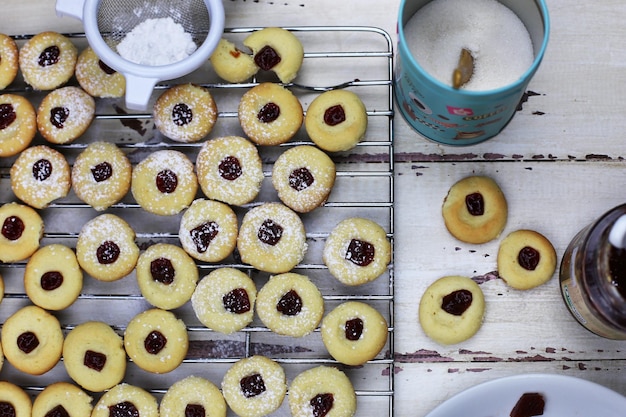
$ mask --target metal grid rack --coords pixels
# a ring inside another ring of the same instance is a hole
[[[305,225],[309,249],[303,262],[293,271],[308,275],[318,286],[324,297],[326,312],[346,300],[360,300],[375,306],[387,319],[389,326],[388,342],[379,356],[359,368],[343,366],[330,357],[322,344],[319,329],[304,338],[297,339],[274,335],[257,319],[245,329],[232,335],[223,335],[206,328],[199,323],[189,303],[173,312],[187,324],[190,340],[189,355],[177,370],[164,375],[150,374],[129,363],[125,382],[140,385],[159,396],[174,382],[190,374],[204,376],[219,386],[225,370],[237,360],[255,354],[267,355],[284,366],[289,382],[302,370],[321,364],[338,366],[348,374],[357,392],[359,415],[392,415],[394,386],[393,338],[394,324],[394,273],[393,260],[385,274],[372,283],[357,287],[343,286],[329,274],[321,259],[321,252],[326,238],[336,223],[346,217],[359,216],[371,218],[384,227],[394,247],[394,216],[392,42],[388,34],[375,27],[287,27],[301,39],[305,50],[305,60],[296,82],[287,85],[300,100],[305,110],[311,100],[324,91],[337,88],[350,89],[359,95],[366,105],[369,123],[366,137],[354,150],[330,155],[337,166],[337,180],[328,202],[322,207],[301,216]],[[69,163],[93,140],[110,140],[126,151],[133,165],[155,150],[167,148],[181,150],[193,161],[201,143],[189,144],[175,143],[163,137],[153,126],[151,113],[127,113],[121,100],[98,99],[95,121],[85,135],[69,145],[49,145],[63,152]],[[121,334],[132,317],[151,306],[142,298],[133,274],[115,283],[103,283],[86,276],[82,293],[74,304],[63,311],[55,312],[66,332],[81,322],[88,320],[104,320]],[[210,88],[218,107],[219,119],[209,138],[228,135],[243,135],[237,119],[237,106],[242,93],[261,81],[275,81],[270,73],[261,74],[246,84],[228,84],[216,78],[208,64],[186,78],[158,85],[153,99],[174,83],[193,82]],[[84,222],[100,214],[84,204],[72,192],[66,198],[56,201],[40,212],[47,228],[41,244],[60,243],[73,247]],[[134,201],[129,193],[125,199],[107,210],[126,219],[136,231],[138,243],[142,249],[156,242],[178,243],[179,216],[160,217],[146,213]],[[0,307],[0,322],[30,302],[24,291],[22,279],[25,262],[0,265],[5,284],[5,298]],[[303,128],[290,143],[275,147],[259,147],[266,177],[258,198],[247,206],[234,208],[240,217],[250,207],[265,201],[279,201],[271,184],[271,167],[277,156],[287,147],[311,143]],[[58,380],[69,380],[61,363],[44,375],[36,377],[20,373],[6,361],[0,377],[23,386],[34,395],[48,384]],[[219,265],[198,263],[201,278],[217,267],[228,266],[247,271],[260,289],[269,276],[241,263],[236,253]],[[14,158],[3,158],[0,162],[0,204],[16,200],[10,189],[9,170]],[[17,82],[4,92],[23,94],[30,98],[35,108],[45,95]],[[225,36],[238,44],[251,32],[260,28],[226,29]],[[83,34],[67,34],[81,50],[86,44]],[[290,415],[286,399],[275,415]],[[27,40],[31,35],[14,36],[18,43]],[[42,138],[36,137],[35,143],[45,143]]]

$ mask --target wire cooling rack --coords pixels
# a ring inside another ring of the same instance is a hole
[[[171,384],[191,374],[203,376],[219,386],[226,370],[238,359],[256,354],[268,356],[284,366],[289,383],[300,371],[322,364],[337,366],[348,374],[357,392],[358,404],[357,415],[391,416],[393,412],[394,373],[394,273],[393,260],[386,272],[374,282],[358,287],[346,287],[331,276],[320,258],[325,241],[333,227],[344,218],[358,216],[369,218],[382,225],[394,247],[393,108],[392,74],[393,46],[388,33],[373,27],[286,27],[302,41],[305,51],[304,64],[295,82],[286,85],[300,100],[305,111],[311,101],[323,91],[339,88],[348,89],[358,94],[366,105],[369,123],[365,139],[353,150],[330,155],[337,166],[337,180],[327,204],[302,216],[306,230],[308,249],[305,259],[293,271],[309,276],[318,286],[324,297],[326,312],[346,300],[361,300],[377,308],[387,320],[389,335],[387,344],[376,358],[360,367],[345,366],[333,360],[323,346],[319,329],[301,339],[279,336],[269,331],[256,317],[251,325],[234,334],[224,335],[206,328],[199,323],[189,303],[173,312],[186,323],[191,341],[187,358],[175,371],[161,375],[150,374],[129,363],[124,381],[144,387],[160,397]],[[154,127],[150,113],[126,112],[121,99],[97,99],[96,119],[85,135],[68,145],[49,145],[63,152],[70,164],[89,143],[95,140],[112,141],[126,151],[133,165],[158,149],[177,149],[188,155],[193,162],[201,143],[189,144],[175,143],[163,137]],[[86,276],[82,293],[73,305],[62,311],[54,312],[66,333],[76,325],[88,320],[106,321],[121,335],[130,320],[137,314],[151,307],[142,297],[133,274],[113,283],[103,283]],[[193,82],[209,88],[217,104],[219,115],[216,125],[207,139],[228,135],[244,135],[237,120],[237,107],[243,92],[262,81],[277,81],[272,73],[261,73],[247,84],[228,84],[217,78],[208,64],[186,78],[157,85],[152,100],[174,83]],[[84,204],[72,193],[40,211],[45,223],[45,233],[41,244],[60,243],[73,247],[83,224],[100,213]],[[149,214],[142,210],[129,193],[126,198],[107,210],[122,217],[135,229],[139,246],[143,249],[157,242],[179,243],[177,234],[180,215],[163,217]],[[30,304],[23,287],[24,262],[0,265],[5,284],[5,297],[0,307],[0,319],[2,323],[17,309]],[[247,206],[234,208],[240,219],[248,208],[267,201],[279,201],[271,183],[272,164],[287,147],[311,143],[302,128],[293,140],[281,146],[260,148],[265,177],[259,197]],[[19,372],[5,361],[0,378],[21,385],[34,396],[50,383],[69,379],[61,362],[45,375],[33,376]],[[219,264],[198,263],[201,278],[217,267],[230,266],[246,271],[260,289],[269,276],[240,262],[236,253]],[[16,200],[10,188],[9,170],[15,158],[1,158],[0,163],[0,204]],[[46,93],[34,91],[18,80],[5,91],[25,95],[36,107]],[[239,45],[248,34],[261,28],[227,28],[224,36]],[[80,50],[87,45],[83,34],[67,34]],[[289,416],[289,409],[286,400],[274,415]],[[14,36],[19,45],[33,35]],[[33,144],[48,144],[38,135]]]

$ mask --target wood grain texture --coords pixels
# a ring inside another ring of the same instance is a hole
[[[509,219],[503,235],[519,228],[531,228],[547,236],[555,246],[559,260],[573,235],[601,214],[626,200],[626,148],[624,137],[626,130],[626,48],[625,1],[603,0],[575,4],[566,0],[548,0],[552,29],[544,61],[528,87],[528,97],[506,129],[496,138],[472,147],[457,148],[438,145],[419,136],[397,115],[395,121],[396,230],[395,245],[395,410],[394,415],[420,417],[456,393],[486,380],[528,372],[544,372],[572,375],[600,383],[625,395],[626,343],[597,338],[577,324],[566,309],[560,295],[556,274],[545,286],[523,292],[510,289],[497,275],[496,257],[499,239],[483,245],[469,245],[456,241],[445,230],[439,209],[450,185],[467,174],[491,175],[501,186],[509,202]],[[356,0],[340,2],[327,0],[265,1],[226,0],[227,26],[368,25],[384,28],[394,39],[399,1]],[[483,327],[474,338],[455,346],[440,346],[426,338],[418,324],[417,303],[427,285],[438,277],[450,274],[468,275],[478,281],[486,296],[487,310]],[[33,33],[43,29],[81,31],[75,20],[55,18],[53,0],[25,0],[3,4],[0,27],[6,33]],[[239,347],[241,339],[229,342]],[[346,40],[337,37],[338,46]],[[346,78],[353,76],[346,68]]]

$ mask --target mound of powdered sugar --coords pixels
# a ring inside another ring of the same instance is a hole
[[[197,48],[190,34],[185,31],[182,25],[178,24],[170,17],[162,18],[146,19],[131,30],[117,46],[117,52],[126,60],[143,65],[155,66],[171,64],[183,60],[193,53]]]

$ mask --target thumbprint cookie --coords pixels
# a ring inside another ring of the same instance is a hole
[[[23,97],[15,94],[4,94],[0,96],[0,157],[6,157],[15,155],[27,148],[31,143],[37,132],[36,112],[30,101]]]
[[[45,145],[39,145],[25,149],[14,162],[10,171],[11,187],[16,197],[34,208],[41,209],[46,207],[55,200],[67,196],[71,187],[71,173],[69,164],[62,153]]]
[[[27,41],[20,50],[19,55],[19,64],[25,81],[36,90],[52,90],[61,86],[68,82],[74,73],[77,56],[77,49],[69,39],[65,36],[56,32],[50,31],[37,34]]]
[[[507,202],[503,193],[498,185],[493,179],[483,176],[471,176],[460,180],[451,187],[444,201],[442,208],[442,213],[446,229],[456,238],[466,243],[480,244],[488,242],[498,237],[504,228],[507,220],[508,212]]]
[[[533,288],[543,284],[550,280],[556,269],[556,252],[552,244],[544,235],[532,230],[521,229],[510,233],[500,244],[497,260],[498,274],[507,284],[516,289],[525,290]]]
[[[21,261],[28,258],[39,249],[41,240],[44,232],[44,222],[38,212],[29,206],[11,202],[0,206],[0,261],[7,263]]]
[[[4,89],[12,83],[16,77],[19,69],[19,61],[18,57],[19,55],[18,48],[13,38],[5,34],[0,34],[0,90]]]
[[[120,73],[112,69],[102,61],[98,57],[91,47],[87,47],[80,54],[77,59],[75,70],[75,76],[80,86],[89,94],[94,97],[109,98],[118,98],[124,95],[126,88],[126,84],[125,77]]]
[[[304,56],[304,50],[301,42],[293,33],[285,29],[277,27],[268,27],[254,32],[245,38],[243,42],[245,46],[252,50],[253,59],[256,65],[263,71],[271,71],[275,73],[282,83],[288,83],[295,79],[302,65]]]
[[[226,39],[222,38],[210,58],[210,61],[216,74],[221,78],[231,83],[241,83],[253,77],[259,70],[252,56],[238,49],[234,43]]]
[[[471,338],[481,327],[485,309],[485,303],[482,291],[476,282],[467,277],[457,276],[447,276],[438,279],[426,289],[420,301],[419,308],[419,322],[426,335],[438,343],[444,345],[456,344]]]
[[[56,144],[64,144],[71,143],[82,135],[86,131],[93,121],[95,114],[95,101],[90,95],[80,88],[72,86],[57,88],[45,96],[40,105],[37,112],[37,121],[38,129],[42,136],[49,142]]]
[[[165,136],[177,142],[196,142],[207,136],[213,128],[217,119],[217,108],[214,100],[208,89],[194,84],[182,84],[170,88],[161,95],[155,103],[153,111],[155,127]]]
[[[322,149],[329,152],[347,151],[353,148],[364,138],[368,124],[368,118],[365,106],[358,95],[348,90],[331,90],[321,94],[311,102],[306,112],[305,127],[307,133],[313,142]]]
[[[247,91],[241,98],[238,109],[238,115],[241,126],[248,138],[258,145],[277,145],[287,142],[299,131],[303,121],[303,110],[298,98],[288,89],[278,84],[266,82],[258,85]]]

